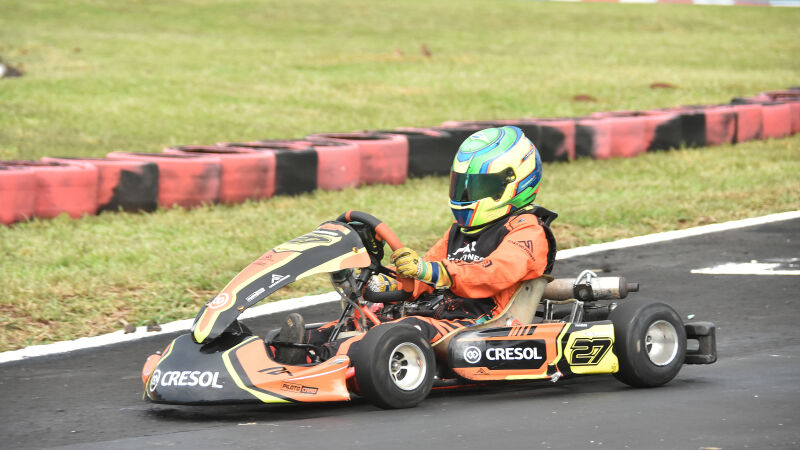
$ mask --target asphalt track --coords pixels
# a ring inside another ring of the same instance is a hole
[[[665,448],[690,449],[713,448],[799,448],[800,443],[800,334],[795,303],[800,299],[800,275],[698,275],[689,271],[724,263],[800,258],[800,218],[776,223],[583,256],[557,262],[555,276],[574,276],[583,268],[604,270],[640,282],[643,290],[635,296],[665,299],[684,317],[716,322],[719,362],[708,366],[685,366],[673,382],[656,389],[632,389],[607,376],[458,391],[436,392],[417,408],[384,412],[361,400],[343,404],[280,407],[258,406],[184,407],[149,404],[141,400],[140,367],[147,354],[166,345],[171,336],[161,336],[130,343],[0,365],[0,448],[62,447],[67,448],[217,448],[233,444],[237,448],[462,448],[487,450],[495,448]],[[328,304],[302,311],[310,322],[330,318],[336,306]],[[280,317],[266,316],[247,323],[256,331],[275,326]]]

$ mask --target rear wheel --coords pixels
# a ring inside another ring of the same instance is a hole
[[[384,324],[370,330],[361,341],[354,345],[353,362],[356,378],[361,394],[376,406],[388,409],[413,407],[422,401],[430,392],[433,382],[435,370],[435,358],[429,342],[413,327],[401,324]]]
[[[619,360],[619,370],[614,376],[622,382],[635,387],[652,387],[664,384],[676,376],[684,362],[686,351],[686,336],[684,327],[679,315],[669,306],[660,302],[645,300],[623,302],[611,312],[609,318],[613,322],[615,330],[614,351]]]

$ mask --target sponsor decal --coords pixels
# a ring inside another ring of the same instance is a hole
[[[281,390],[298,393],[312,395],[316,395],[319,389],[315,387],[305,386],[299,384],[284,382],[281,386]]]
[[[476,371],[475,371],[474,375],[484,375],[482,376],[490,375],[490,373],[482,367],[481,367]]]
[[[160,379],[161,373],[161,371],[157,369],[153,373],[151,377],[149,383],[149,387],[148,385],[150,392],[156,391],[155,390],[158,385]]]
[[[173,386],[179,387],[224,388],[218,381],[219,372],[203,371],[167,371],[162,374],[160,370],[156,370],[151,377],[149,385],[149,389],[152,393],[158,386],[165,387]]]
[[[281,276],[282,275],[273,274],[271,278],[271,283],[268,288],[272,288],[274,287],[286,279],[289,278],[289,275]]]
[[[535,261],[534,252],[534,243],[532,240],[516,241],[511,240],[511,243],[523,249],[528,255],[531,259]]]
[[[218,310],[223,309],[229,305],[231,298],[228,293],[223,292],[219,294],[215,297],[206,305],[209,310]]]
[[[611,347],[613,343],[611,339],[606,338],[592,339],[587,339],[581,338],[575,340],[571,348],[570,365],[596,365],[600,362]]]
[[[253,300],[266,291],[266,289],[262,287],[248,296],[246,297],[246,301],[249,302],[253,301]]]
[[[334,241],[327,236],[317,234],[311,233],[307,234],[288,241],[289,244],[328,244]]]
[[[537,347],[526,347],[522,348],[518,347],[510,347],[506,348],[490,348],[486,350],[486,358],[491,361],[504,360],[539,360],[543,359],[541,355],[539,355]]]
[[[285,374],[291,376],[292,374],[289,370],[282,366],[275,366],[277,367],[272,367],[259,370],[260,373],[263,373],[269,375],[280,375]]]
[[[332,231],[328,231],[320,229],[318,229],[313,232],[315,234],[320,234],[330,236],[337,237],[340,235],[337,233]]]
[[[474,364],[480,361],[482,357],[481,350],[477,347],[473,346],[469,346],[464,349],[463,356],[464,359],[467,363]]]
[[[488,340],[480,341],[479,345],[468,345],[454,362],[454,367],[473,367],[479,364],[490,370],[515,370],[538,369],[543,365],[547,358],[546,343],[542,340],[536,339],[532,340]]]
[[[476,247],[477,241],[472,241],[474,242],[466,243],[463,247],[455,249],[452,253],[448,254],[448,260],[455,261],[472,262],[481,261],[485,259],[476,253]]]
[[[251,264],[261,265],[262,266],[266,266],[274,262],[274,258],[275,254],[274,251],[270,251],[260,257],[255,261]]]

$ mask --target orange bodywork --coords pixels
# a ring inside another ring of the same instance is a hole
[[[236,374],[247,386],[271,396],[278,396],[295,402],[321,402],[350,400],[350,394],[347,388],[347,370],[351,363],[347,356],[338,356],[324,363],[309,367],[282,365],[271,359],[267,353],[265,343],[260,339],[254,339],[234,350],[232,360],[237,362],[241,369],[242,374],[234,364]]]
[[[497,370],[482,366],[470,367],[452,368],[458,375],[468,379],[477,380],[506,380],[510,378],[523,377],[530,379],[539,378],[548,378],[548,367],[556,363],[563,351],[559,348],[560,336],[567,326],[563,323],[544,323],[533,325],[525,325],[513,327],[508,335],[502,336],[475,338],[474,341],[493,341],[512,340],[516,341],[535,340],[544,341],[546,350],[545,360],[539,369]]]

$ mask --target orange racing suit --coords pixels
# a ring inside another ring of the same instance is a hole
[[[442,293],[430,314],[405,316],[390,323],[403,323],[417,327],[432,344],[454,330],[481,323],[502,312],[521,283],[550,272],[555,261],[556,243],[548,224],[556,218],[558,214],[537,206],[530,209],[520,210],[474,234],[465,234],[455,222],[424,256],[426,261],[442,261],[451,277],[452,285]],[[318,345],[326,341],[335,322],[310,331],[307,342]],[[419,299],[436,294],[431,286],[416,279],[412,298]],[[335,343],[326,343],[333,354],[338,347]]]

